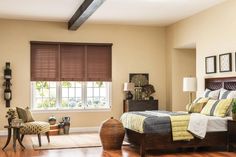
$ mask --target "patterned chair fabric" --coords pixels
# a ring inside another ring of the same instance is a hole
[[[32,122],[23,123],[23,127],[20,129],[20,133],[23,134],[40,134],[48,132],[50,130],[50,126],[48,122],[36,121]]]

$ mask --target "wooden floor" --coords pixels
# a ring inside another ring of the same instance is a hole
[[[26,136],[23,142],[23,143],[26,148],[23,152],[20,148],[18,144],[17,146],[17,150],[18,151],[14,152],[12,147],[12,143],[9,144],[5,151],[0,150],[0,157],[139,157],[138,152],[138,150],[130,147],[131,146],[124,146],[123,145],[122,150],[116,151],[103,151],[101,147],[87,148],[62,149],[52,150],[45,150],[37,151],[33,150],[31,140],[29,136]],[[166,151],[162,152],[158,151],[154,151],[148,152],[148,153],[147,157],[190,157],[188,156],[195,157],[236,157],[236,152],[229,152],[216,150],[212,151],[200,150],[202,151],[185,150],[179,151],[174,150],[170,151]],[[0,146],[3,147],[5,143],[6,139],[6,137],[2,136],[0,138]]]

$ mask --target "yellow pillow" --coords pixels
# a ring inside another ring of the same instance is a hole
[[[219,100],[209,100],[203,109],[202,108],[201,114],[208,115],[208,116],[212,116],[225,117],[226,114],[233,100],[234,99],[223,99]]]
[[[206,105],[206,102],[201,102],[203,103],[192,103],[189,107],[188,112],[191,113],[200,113],[205,105]]]
[[[192,113],[200,113],[203,108],[206,104],[208,102],[209,98],[205,98],[199,97],[200,98],[196,98],[193,102],[194,103],[187,104],[186,107],[187,112]]]

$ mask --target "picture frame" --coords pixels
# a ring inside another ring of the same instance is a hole
[[[149,74],[147,73],[130,73],[129,76],[129,82],[134,83],[135,85],[135,87],[142,87],[142,86],[150,84],[149,83]]]
[[[216,65],[217,67],[216,62],[216,56],[207,56],[209,57],[205,57],[205,68],[206,74],[209,74],[216,73]]]
[[[220,54],[219,57],[219,71],[222,72],[231,72],[232,70],[232,53],[227,53],[223,54]]]

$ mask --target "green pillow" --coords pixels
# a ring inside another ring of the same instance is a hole
[[[28,121],[28,119],[27,114],[25,109],[18,107],[16,107],[17,113],[20,120],[21,118],[24,123]]]

